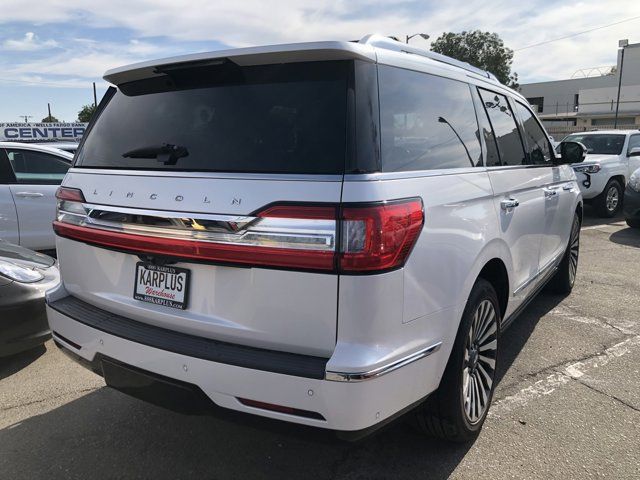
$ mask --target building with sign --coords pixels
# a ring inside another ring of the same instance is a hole
[[[575,131],[614,128],[616,108],[618,106],[617,128],[640,128],[640,43],[630,44],[626,41],[621,41],[615,66],[586,69],[578,74],[581,78],[523,84],[520,90],[537,112],[550,134],[558,136]],[[618,104],[617,100],[619,83],[620,85],[620,99]]]
[[[61,141],[79,141],[85,133],[88,123],[0,123],[0,141],[34,142]]]

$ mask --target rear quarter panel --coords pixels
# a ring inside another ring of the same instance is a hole
[[[422,232],[403,269],[379,275],[341,276],[339,293],[338,342],[336,352],[348,352],[349,358],[339,358],[335,353],[328,368],[332,370],[355,365],[374,368],[441,341],[443,347],[427,361],[434,362],[433,376],[423,379],[425,391],[436,387],[446,364],[467,298],[479,272],[486,262],[495,256],[504,257],[509,266],[508,248],[501,242],[493,202],[493,193],[486,170],[481,168],[419,173],[414,177],[383,174],[369,181],[344,181],[343,202],[378,201],[420,196],[424,205],[425,220]]]

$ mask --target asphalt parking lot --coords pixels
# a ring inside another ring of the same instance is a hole
[[[133,399],[105,387],[102,379],[74,364],[49,343],[40,350],[0,361],[0,478],[172,478],[224,479],[231,478],[306,479],[441,478],[488,479],[517,478],[640,478],[640,231],[628,228],[620,218],[608,222],[587,215],[583,229],[581,256],[576,287],[566,298],[542,294],[503,336],[497,392],[482,434],[473,445],[452,445],[424,439],[400,421],[377,435],[356,443],[344,443],[327,434],[275,422],[246,418],[240,423],[206,417],[190,417],[169,412]]]

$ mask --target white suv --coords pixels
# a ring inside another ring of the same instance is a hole
[[[640,167],[640,130],[613,130],[611,131],[596,131],[571,134],[562,141],[581,142],[587,149],[587,153],[584,163],[574,166],[585,203],[593,204],[601,217],[613,217],[618,213],[622,205],[623,193],[627,182],[631,174]]]
[[[585,156],[581,144],[564,143],[563,158],[555,158],[547,135],[521,95],[499,84],[492,75],[463,63],[374,35],[357,42],[320,42],[230,50],[143,63],[108,71],[104,79],[118,86],[109,90],[58,194],[57,236],[63,286],[47,294],[49,322],[57,345],[105,378],[107,385],[169,407],[198,412],[203,404],[344,432],[370,430],[409,410],[422,430],[452,440],[467,440],[479,432],[492,398],[501,332],[549,280],[558,291],[570,292],[577,268],[582,201],[571,164]]]

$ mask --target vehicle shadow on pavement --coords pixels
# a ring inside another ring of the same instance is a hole
[[[621,212],[613,218],[604,218],[599,216],[596,211],[593,207],[589,205],[584,205],[584,211],[582,227],[588,227],[602,225],[607,225],[614,224],[620,222],[625,222]]]
[[[336,478],[448,478],[472,445],[454,445],[422,438],[402,422],[397,422],[379,434],[355,443],[342,442],[326,432],[308,429],[280,422],[258,420],[244,424],[203,416],[187,416],[167,411],[131,398],[105,387],[51,411],[0,430],[0,467],[5,478],[189,478],[208,479],[238,478],[265,479],[301,478],[306,480]]]
[[[627,228],[625,229],[619,230],[611,234],[609,238],[612,242],[622,245],[635,247],[640,248],[640,229]]]
[[[114,390],[105,387],[44,414],[30,418],[0,431],[0,468],[8,478],[217,478],[258,478],[271,479],[294,478],[316,479],[339,478],[420,478],[447,479],[474,444],[450,444],[433,439],[425,439],[400,420],[372,436],[354,443],[343,442],[328,432],[241,414],[233,421],[206,416],[187,416],[165,410],[128,397]],[[543,316],[562,300],[562,296],[540,295],[504,335],[497,374],[500,381]]]
[[[566,296],[549,293],[543,290],[527,307],[524,311],[501,336],[500,351],[496,373],[496,380],[499,384],[519,354],[538,324],[539,320],[559,305]]]
[[[46,347],[42,345],[33,349],[8,357],[0,357],[0,380],[7,378],[21,370],[36,360],[46,352]]]

